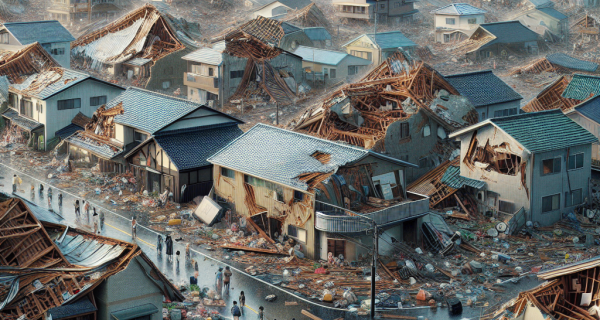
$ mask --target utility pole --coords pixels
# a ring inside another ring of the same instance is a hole
[[[376,281],[376,270],[378,259],[378,227],[375,221],[372,221],[373,227],[373,258],[371,270],[371,303],[370,318],[375,320],[375,303]]]

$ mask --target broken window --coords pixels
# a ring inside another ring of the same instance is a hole
[[[547,159],[543,160],[543,175],[558,173],[561,171],[561,158],[550,158],[552,159]]]
[[[107,103],[107,96],[97,96],[95,97],[90,97],[90,106],[99,106]]]
[[[583,168],[584,156],[584,154],[582,153],[578,153],[580,154],[570,155],[568,161],[569,159],[568,166],[568,170],[573,170],[581,168]]]
[[[277,184],[269,183],[271,188],[268,188],[274,192],[274,199],[280,202],[284,202],[283,188],[282,186]]]
[[[294,190],[294,201],[297,202],[302,202],[304,199],[304,193],[300,191],[296,190]]]
[[[547,196],[542,198],[542,213],[544,213],[560,209],[560,194],[554,194],[556,195]]]
[[[235,171],[232,170],[227,168],[221,167],[221,175],[229,178],[235,180]]]
[[[64,110],[68,109],[81,108],[81,99],[79,98],[75,98],[77,99],[58,100],[57,103],[58,110]]]
[[[404,139],[410,137],[409,127],[409,123],[401,123],[400,126],[400,139]]]

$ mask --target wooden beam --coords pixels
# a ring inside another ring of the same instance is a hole
[[[49,247],[32,257],[24,263],[20,264],[19,266],[22,268],[26,268],[36,261],[40,258],[49,253],[53,250],[55,250],[55,247],[53,246],[49,246]]]
[[[0,221],[2,221],[14,208],[19,202],[19,200],[13,199],[14,203],[6,210],[2,216],[1,218],[0,216]]]
[[[308,310],[303,309],[301,312],[302,315],[304,315],[309,318],[313,320],[322,320],[322,319],[314,315],[307,311]]]
[[[41,227],[37,227],[28,231],[20,233],[9,235],[4,235],[0,236],[0,239],[13,238],[17,237],[26,236],[38,231],[42,228]]]
[[[251,217],[246,217],[247,221],[251,224],[253,228],[255,228],[260,235],[266,240],[272,244],[275,244],[275,241],[270,238],[252,219]]]

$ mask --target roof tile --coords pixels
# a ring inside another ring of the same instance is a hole
[[[523,99],[523,97],[510,87],[490,70],[472,72],[445,76],[446,80],[462,95],[467,97],[475,107],[483,106]]]

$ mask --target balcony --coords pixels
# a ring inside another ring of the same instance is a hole
[[[184,85],[191,87],[196,88],[202,89],[213,93],[218,94],[219,82],[219,78],[215,77],[205,76],[187,72],[189,73],[184,73]]]
[[[371,219],[375,221],[380,226],[392,223],[419,217],[429,212],[429,198],[424,198],[415,194],[409,194],[413,198],[420,198],[416,200],[408,200],[393,206],[378,211],[362,214],[363,218],[354,212],[316,200],[315,209],[315,229],[322,231],[336,233],[354,233],[363,232],[372,228]]]
[[[364,5],[360,5],[353,3],[334,3],[337,11],[337,15],[342,18],[359,19],[371,19],[372,15],[369,9],[370,9],[368,4]]]

